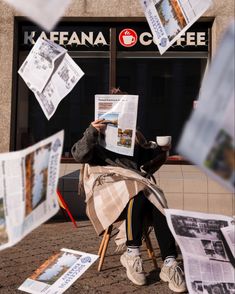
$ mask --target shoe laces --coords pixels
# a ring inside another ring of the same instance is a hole
[[[184,272],[181,266],[181,265],[176,262],[170,267],[169,271],[170,269],[170,279],[174,281],[177,285],[181,285],[185,281],[184,276]]]
[[[139,257],[141,256],[137,256],[134,261],[133,263],[133,267],[137,273],[141,273],[144,272],[143,267],[143,263],[141,258]]]

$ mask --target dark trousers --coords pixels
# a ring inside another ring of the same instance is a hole
[[[142,191],[130,200],[126,208],[126,231],[127,239],[126,246],[141,246],[144,226],[147,218],[151,220],[151,224],[154,228],[155,234],[160,248],[161,254],[163,260],[168,256],[173,256],[177,257],[177,254],[174,237],[172,235],[167,223],[166,218],[144,195]]]

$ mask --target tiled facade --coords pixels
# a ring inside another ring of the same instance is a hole
[[[157,174],[157,178],[159,185],[164,191],[167,198],[169,207],[172,208],[205,212],[222,214],[231,216],[235,214],[235,202],[234,195],[229,191],[220,186],[219,184],[210,178],[204,173],[194,166],[188,165],[164,165]]]
[[[194,166],[188,165],[163,165],[159,171],[155,175],[158,184],[163,190],[167,199],[169,208],[206,212],[231,216],[235,215],[235,197],[231,192],[225,189]],[[70,203],[69,206],[72,212],[75,217],[85,217],[85,212],[84,199],[79,199],[77,192],[78,178],[71,173],[79,169],[80,165],[78,164],[61,164],[61,178],[65,175],[72,174],[71,177],[63,178],[60,179],[60,188],[66,200]]]

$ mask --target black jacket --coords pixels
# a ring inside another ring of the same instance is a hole
[[[159,169],[162,164],[166,161],[167,157],[167,152],[163,151],[158,147],[154,149],[152,148],[146,148],[145,146],[135,145],[134,156],[127,156],[118,154],[105,149],[98,143],[98,139],[100,134],[91,124],[86,130],[82,138],[78,142],[74,144],[71,150],[73,156],[75,160],[79,163],[88,163],[92,165],[114,165],[135,170],[140,172],[140,166],[148,174],[152,174]]]

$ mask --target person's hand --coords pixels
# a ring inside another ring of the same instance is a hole
[[[171,148],[171,143],[170,145],[162,146],[161,147],[162,151],[169,151]]]
[[[99,132],[104,133],[105,130],[107,126],[107,124],[105,124],[101,123],[105,121],[105,119],[98,119],[94,121],[90,124]]]

